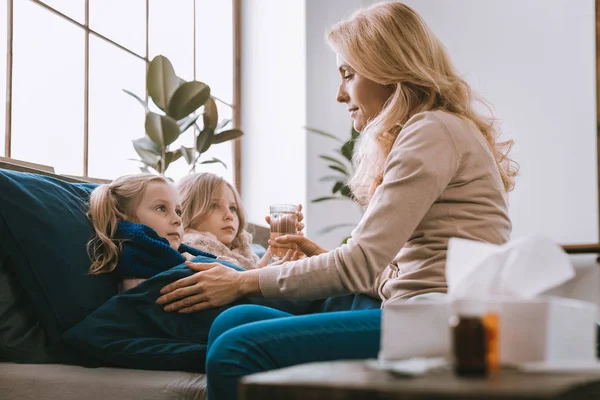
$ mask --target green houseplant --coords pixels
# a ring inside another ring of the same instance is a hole
[[[148,67],[146,83],[148,95],[155,105],[160,109],[160,113],[151,111],[148,102],[128,90],[122,89],[134,98],[145,108],[145,136],[134,140],[133,146],[140,159],[135,161],[142,163],[141,170],[147,173],[151,168],[163,176],[171,163],[182,158],[190,165],[213,163],[218,162],[226,166],[222,161],[215,158],[200,161],[200,157],[213,145],[238,138],[244,134],[238,129],[225,129],[230,120],[219,121],[216,100],[211,94],[210,87],[202,81],[186,81],[178,77],[170,61],[161,54],[152,59]],[[191,127],[194,132],[194,148],[184,146],[174,149],[170,147],[183,133],[187,132]],[[197,124],[201,116],[201,127]]]
[[[306,131],[332,139],[338,142],[340,146],[334,150],[334,154],[327,154],[319,155],[319,158],[327,162],[330,170],[336,174],[332,175],[325,175],[318,180],[324,182],[332,182],[331,194],[326,196],[319,197],[311,200],[312,203],[316,203],[335,200],[340,200],[351,201],[356,204],[356,200],[347,184],[352,174],[352,161],[356,140],[358,139],[359,133],[352,127],[349,140],[343,141],[333,134],[314,128],[306,127]],[[355,224],[346,223],[327,226],[318,232],[320,234],[325,234],[341,228],[355,227]],[[341,243],[345,243],[350,237],[345,237]]]

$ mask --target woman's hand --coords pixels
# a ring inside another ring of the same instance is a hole
[[[191,261],[194,257],[194,256],[187,252],[184,252],[180,254],[186,259],[184,260]]]
[[[268,265],[268,263],[272,256],[271,248],[269,245],[269,247],[265,253],[261,258],[256,265],[256,268],[262,268]]]
[[[157,304],[164,305],[165,311],[177,311],[181,313],[195,312],[228,304],[247,294],[260,293],[257,274],[251,274],[252,271],[240,272],[218,263],[195,263],[187,261],[185,266],[198,272],[191,276],[180,279],[162,288],[161,295],[157,300]]]
[[[269,239],[269,245],[277,246],[278,245],[292,244],[296,244],[299,250],[303,253],[308,257],[328,252],[319,246],[314,242],[307,238],[302,234],[289,234],[278,237],[274,241]]]

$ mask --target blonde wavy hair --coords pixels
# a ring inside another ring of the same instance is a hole
[[[116,179],[109,184],[102,184],[93,190],[90,197],[90,205],[88,217],[92,223],[95,233],[94,238],[88,242],[87,249],[92,262],[88,272],[95,274],[107,273],[113,271],[117,264],[123,243],[114,240],[118,222],[124,220],[135,222],[137,218],[135,214],[147,187],[150,182],[161,182],[171,184],[162,176],[148,174],[124,175]]]
[[[506,191],[514,189],[514,178],[518,171],[518,165],[507,156],[514,141],[496,142],[495,118],[482,115],[475,110],[473,102],[474,96],[468,83],[459,76],[442,44],[415,11],[400,2],[385,2],[357,11],[350,19],[335,24],[326,35],[326,42],[338,54],[359,74],[377,83],[391,87],[394,91],[378,115],[369,122],[363,131],[353,161],[354,171],[348,183],[355,197],[362,205],[367,204],[377,188],[382,183],[384,163],[401,129],[412,116],[418,113],[435,109],[442,109],[472,122],[483,135],[494,156]],[[476,99],[486,106],[491,113],[491,108],[482,99]]]
[[[239,221],[239,226],[238,231],[230,247],[233,248],[241,247],[242,233],[247,230],[245,213],[240,196],[235,187],[224,179],[212,173],[194,173],[186,176],[179,181],[176,185],[180,195],[182,204],[182,217],[184,229],[191,228],[194,223],[202,220],[212,211],[211,206],[213,197],[218,196],[223,185],[231,189],[233,193],[237,208],[237,214]]]

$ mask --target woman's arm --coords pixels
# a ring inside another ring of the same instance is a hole
[[[423,113],[415,116],[405,125],[394,144],[385,164],[383,182],[377,189],[364,215],[347,244],[327,253],[284,264],[276,268],[268,267],[259,270],[259,283],[262,294],[266,297],[309,298],[322,298],[350,293],[370,293],[377,278],[395,257],[413,233],[434,202],[439,198],[458,170],[460,158],[449,132],[433,113]]]
[[[188,277],[180,279],[164,287],[161,291],[161,296],[156,300],[157,304],[164,305],[165,311],[177,311],[183,313],[199,311],[231,303],[241,297],[248,296],[261,296],[258,278],[258,270],[238,271],[218,263],[196,263],[187,261],[185,266],[198,272]],[[291,260],[294,252],[290,250],[283,259],[274,265]]]

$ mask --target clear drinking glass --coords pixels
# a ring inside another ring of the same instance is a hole
[[[271,220],[270,227],[270,239],[273,240],[278,237],[288,234],[297,234],[297,214],[298,208],[296,205],[286,204],[276,204],[270,206],[270,216]],[[286,254],[288,250],[297,248],[297,244],[271,244],[272,261],[276,261],[282,259]]]

